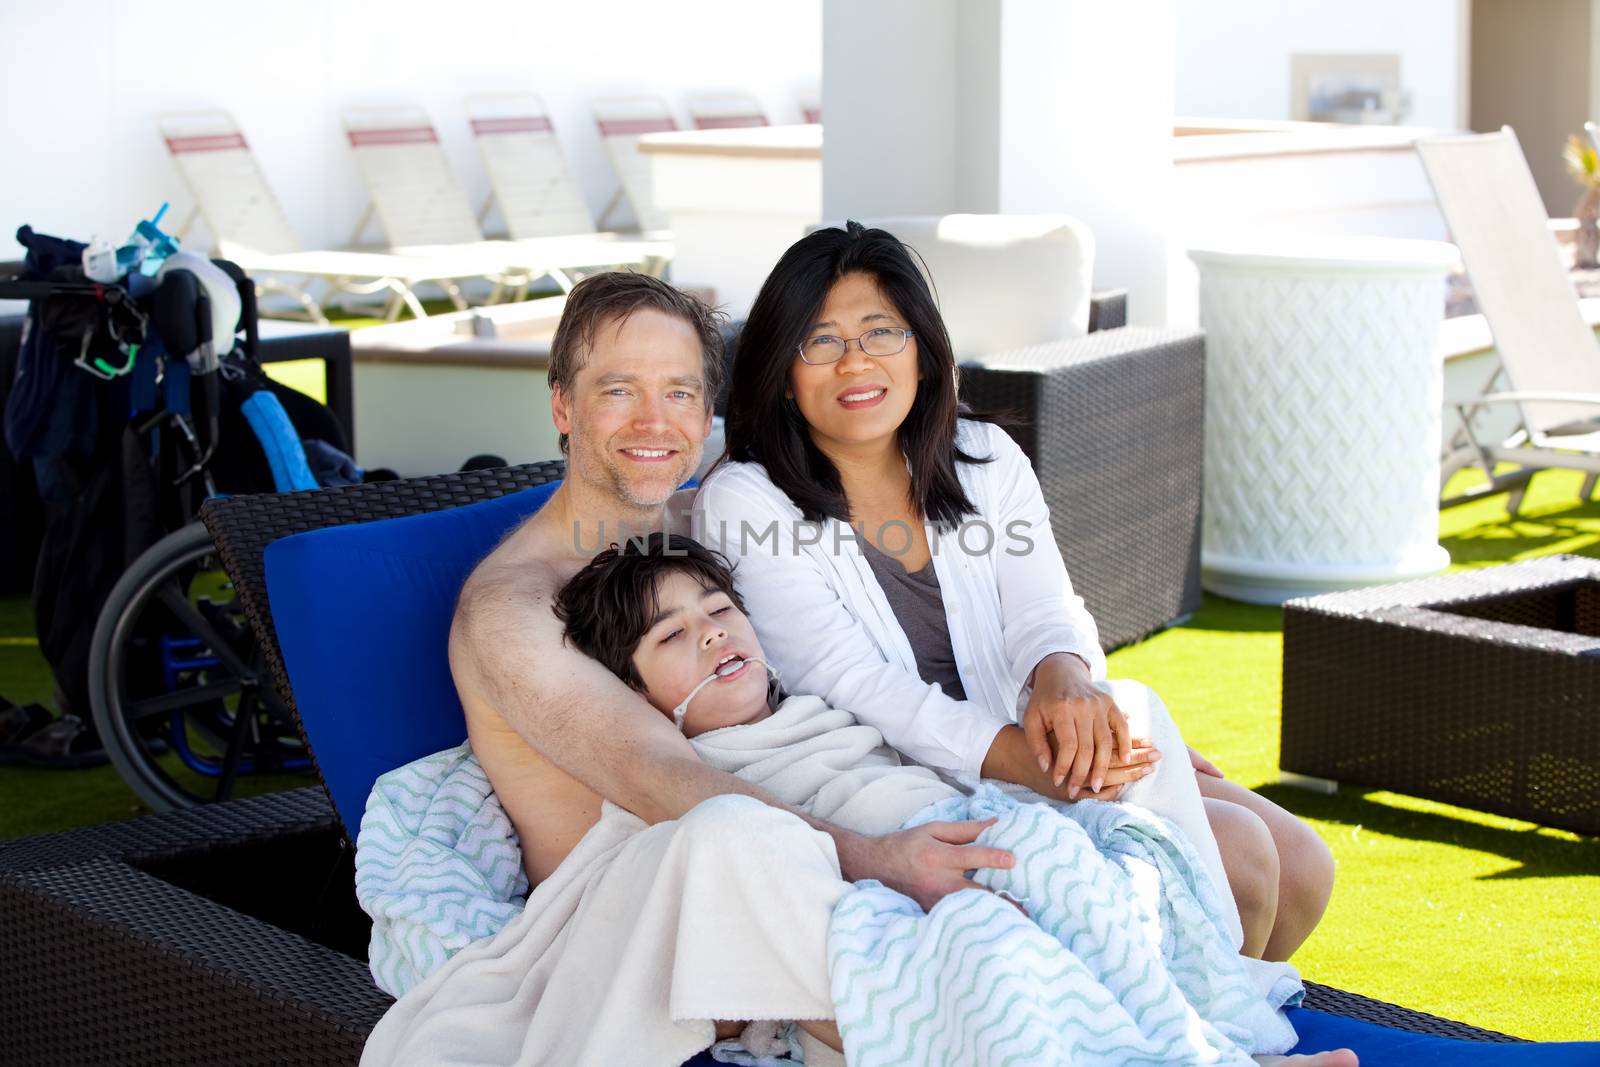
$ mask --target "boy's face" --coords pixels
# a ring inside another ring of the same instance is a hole
[[[748,619],[721,590],[706,590],[689,574],[674,571],[661,578],[657,589],[658,615],[637,646],[631,661],[646,686],[646,695],[651,704],[668,715],[696,685],[726,662],[737,664],[748,658],[766,659]],[[764,663],[746,662],[702,688],[689,705],[684,722],[684,734],[691,737],[718,728],[755,721],[767,715],[768,672]]]

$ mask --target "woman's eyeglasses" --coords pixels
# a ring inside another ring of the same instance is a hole
[[[798,352],[804,362],[810,365],[824,365],[837,362],[844,357],[851,342],[855,342],[866,356],[885,357],[898,354],[906,348],[908,340],[915,336],[914,331],[900,328],[879,327],[867,331],[858,337],[848,338],[826,335],[809,338],[798,346]]]

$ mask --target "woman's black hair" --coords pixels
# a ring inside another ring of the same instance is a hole
[[[773,483],[785,492],[810,522],[829,517],[848,523],[849,509],[837,470],[813,442],[798,404],[786,397],[789,374],[800,344],[809,336],[831,287],[852,272],[869,275],[915,334],[920,378],[912,408],[898,429],[898,443],[910,466],[912,500],[924,519],[948,529],[977,511],[960,484],[955,463],[984,463],[993,457],[970,457],[955,446],[959,407],[954,354],[935,297],[908,247],[890,233],[849,220],[844,228],[823,228],[803,238],[786,251],[763,284],[740,335],[733,365],[726,434],[729,459],[763,464]]]

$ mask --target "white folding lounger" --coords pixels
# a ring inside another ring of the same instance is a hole
[[[414,291],[418,284],[439,284],[464,308],[454,281],[481,275],[475,265],[464,265],[455,260],[368,252],[304,249],[234,119],[224,111],[165,115],[157,121],[173,162],[194,199],[193,211],[177,232],[183,237],[197,216],[204,219],[220,255],[236,262],[253,277],[263,294],[286,294],[298,302],[306,317],[326,325],[322,302],[339,292],[363,295],[390,293],[386,317],[393,320],[404,306],[420,317],[426,314]],[[327,285],[320,301],[306,286],[312,279]]]
[[[645,134],[676,131],[679,127],[663,100],[655,95],[597,100],[592,109],[603,142],[619,180],[619,188],[600,215],[600,226],[605,227],[611,214],[624,198],[629,203],[639,229],[646,232],[662,231],[666,225],[664,215],[654,205],[649,161],[638,150],[639,138]]]
[[[481,225],[491,206],[497,204],[510,236],[516,240],[543,237],[593,233],[596,229],[580,189],[571,172],[543,101],[533,94],[498,94],[469,98],[467,111],[472,133],[491,183],[492,193],[477,217]]]
[[[392,251],[407,255],[450,258],[459,263],[481,265],[484,275],[498,275],[504,283],[523,286],[542,275],[552,277],[563,290],[570,289],[579,271],[629,265],[658,270],[671,253],[671,246],[662,242],[609,240],[589,233],[508,241],[485,241],[469,201],[454,172],[426,113],[413,107],[347,109],[342,115],[348,141]]]
[[[1507,511],[1515,516],[1532,472],[1559,467],[1586,472],[1579,496],[1588,501],[1600,480],[1600,345],[1581,311],[1579,301],[1548,224],[1544,203],[1511,127],[1493,133],[1421,139],[1415,142],[1454,241],[1462,253],[1477,299],[1494,340],[1507,389],[1494,392],[1492,379],[1481,395],[1446,399],[1460,427],[1448,443],[1441,467],[1444,480],[1468,465],[1481,466],[1486,483],[1442,501],[1443,508],[1509,489]],[[1483,434],[1473,419],[1479,410],[1511,407],[1519,414],[1521,426],[1509,440]],[[1500,463],[1520,464],[1521,471],[1496,474]]]
[[[705,130],[769,126],[768,119],[758,101],[750,94],[725,92],[720,93],[692,95],[686,101],[686,106],[696,129]]]
[[[820,94],[814,89],[808,89],[799,94],[799,104],[802,116],[802,121],[807,124],[822,124],[822,108]]]

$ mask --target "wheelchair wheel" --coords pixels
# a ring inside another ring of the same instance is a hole
[[[203,525],[196,523],[169,534],[139,557],[116,584],[98,619],[91,646],[89,688],[94,720],[106,751],[123,779],[152,810],[163,811],[232,798],[245,777],[253,779],[249,793],[305,783],[290,776],[311,766],[289,711],[276,694],[253,636]]]

